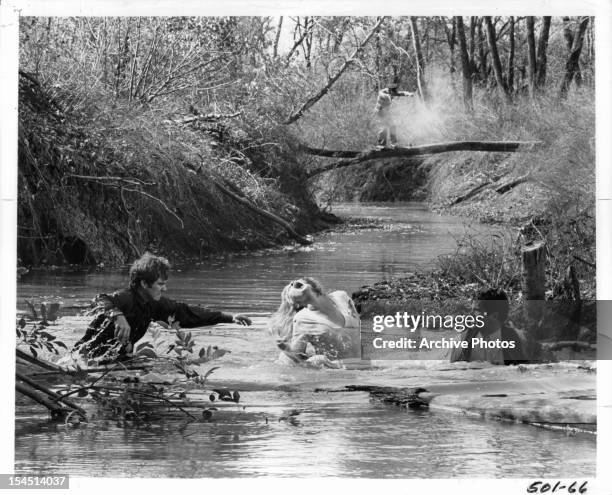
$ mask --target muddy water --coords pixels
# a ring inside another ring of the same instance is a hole
[[[218,361],[211,385],[230,385],[241,391],[241,405],[223,403],[211,422],[186,424],[183,420],[169,420],[146,429],[120,428],[113,423],[95,422],[75,429],[52,425],[37,410],[18,407],[16,425],[16,472],[66,472],[78,476],[201,477],[279,476],[398,477],[581,477],[594,475],[596,452],[594,440],[523,426],[482,421],[436,412],[411,412],[370,402],[366,393],[315,393],[317,387],[332,388],[351,383],[423,385],[466,379],[460,372],[449,370],[448,364],[429,360],[415,363],[380,362],[365,370],[326,370],[297,368],[280,363],[272,340],[265,331],[267,318],[277,305],[280,291],[289,280],[304,274],[319,278],[326,288],[352,291],[365,284],[431,265],[437,255],[453,251],[458,236],[487,229],[467,226],[458,219],[434,215],[418,204],[384,205],[337,205],[336,214],[384,219],[386,228],[319,235],[312,247],[215,259],[172,274],[168,294],[178,299],[251,315],[255,325],[247,329],[225,324],[192,332],[199,345],[217,345],[232,352]],[[18,285],[19,300],[38,299],[43,295],[63,299],[64,324],[55,329],[65,343],[75,342],[88,320],[74,316],[95,293],[122,287],[126,272],[118,272],[29,275]],[[498,373],[492,369],[482,373]]]

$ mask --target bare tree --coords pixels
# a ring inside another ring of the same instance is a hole
[[[571,50],[573,42],[573,34],[571,26],[571,21],[569,17],[567,16],[562,17],[563,23],[563,31],[564,37],[566,41],[566,45],[569,53]]]
[[[488,78],[487,59],[488,52],[485,48],[485,41],[483,33],[482,26],[483,19],[481,17],[477,23],[478,50],[479,58],[479,65],[478,70],[481,82],[485,82]]]
[[[536,82],[535,84],[536,72],[536,50],[534,28],[534,23],[535,21],[533,16],[529,16],[526,18],[527,34],[527,43],[528,47],[527,54],[528,64],[527,66],[529,95],[533,98],[535,95],[535,90]]]
[[[426,85],[424,78],[425,74],[425,63],[421,47],[417,22],[417,17],[411,15],[410,19],[413,47],[416,53],[417,67],[417,82],[420,96],[425,101],[428,97]]]
[[[457,27],[457,33],[459,41],[460,55],[463,79],[463,99],[465,107],[469,111],[473,110],[473,99],[472,76],[472,65],[469,56],[467,45],[463,20],[462,16],[455,16],[455,23]]]
[[[450,66],[451,82],[455,71],[455,62],[454,53],[456,42],[456,24],[454,16],[451,20],[451,28],[449,28],[448,24],[445,19],[441,18],[442,22],[445,32],[447,41],[449,46],[450,54]]]
[[[543,87],[546,81],[547,61],[547,49],[548,45],[551,21],[551,16],[544,16],[542,22],[537,48],[536,65],[536,78],[535,83],[537,88]]]
[[[489,49],[491,53],[493,69],[498,88],[505,100],[509,102],[511,99],[504,81],[502,67],[497,48],[495,30],[491,16],[485,16],[485,21],[487,38]]]
[[[276,58],[278,54],[278,47],[282,26],[283,20],[283,16],[281,16],[280,15],[278,24],[276,30],[275,39],[273,47],[273,57]]]
[[[468,50],[469,54],[469,59],[471,66],[472,78],[474,77],[475,69],[474,57],[475,51],[475,43],[476,23],[478,22],[478,18],[475,16],[470,16],[469,37],[469,46]]]
[[[312,35],[310,25],[307,17],[305,18],[304,25],[304,29],[302,29],[302,25],[299,16],[296,21],[296,24],[294,32],[294,37],[295,41],[294,44],[286,56],[287,62],[290,62],[293,55],[296,51],[305,41],[308,37]],[[306,51],[304,51],[306,60],[308,60],[306,56]]]
[[[583,43],[584,35],[589,22],[589,17],[582,17],[580,22],[572,38],[572,44],[568,59],[565,65],[565,72],[559,92],[559,97],[565,97],[572,81],[575,80],[578,85],[581,83],[581,78],[576,77],[580,70],[578,65]]]
[[[514,75],[515,53],[515,21],[514,16],[510,16],[509,25],[509,46],[508,69],[508,88],[509,92],[514,93]]]

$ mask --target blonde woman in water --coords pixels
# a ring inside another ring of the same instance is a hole
[[[345,291],[335,291],[325,295],[321,285],[318,281],[308,277],[302,277],[285,286],[281,294],[281,305],[271,318],[269,326],[277,341],[278,346],[291,361],[320,366],[340,367],[338,360],[349,358],[360,358],[359,326],[361,321],[352,300]]]

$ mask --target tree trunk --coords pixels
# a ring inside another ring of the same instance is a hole
[[[497,48],[495,30],[492,21],[491,16],[485,16],[486,33],[488,42],[489,50],[491,52],[492,62],[494,73],[499,90],[501,94],[508,103],[511,99],[503,78],[503,72]]]
[[[273,56],[275,59],[278,55],[278,47],[282,26],[283,20],[283,16],[280,16],[276,31],[275,39],[273,47]]]
[[[426,85],[424,80],[425,72],[425,63],[422,52],[417,22],[417,17],[411,16],[410,19],[413,47],[415,51],[417,63],[417,82],[420,96],[423,100],[427,100],[428,95]]]
[[[562,18],[563,20],[563,32],[566,42],[568,57],[570,56],[574,39],[574,34],[572,28],[572,22],[570,18],[566,16]],[[578,63],[577,71],[574,75],[574,78],[580,81],[582,77],[580,68]]]
[[[571,26],[571,21],[569,17],[565,16],[562,18],[563,22],[563,32],[566,43],[568,54],[570,54],[573,43],[573,34]]]
[[[514,93],[514,81],[515,47],[515,21],[514,16],[510,16],[509,39],[509,46],[508,71],[508,89],[510,93]]]
[[[479,19],[477,25],[478,48],[479,58],[479,74],[481,82],[485,83],[488,77],[487,63],[486,59],[487,57],[487,53],[485,49],[485,42],[482,30],[482,25],[483,19]]]
[[[547,66],[547,49],[549,38],[551,20],[551,16],[544,16],[543,19],[538,42],[536,60],[536,79],[535,83],[537,88],[545,86]]]
[[[531,98],[535,98],[536,60],[536,48],[535,43],[534,22],[535,20],[533,16],[528,16],[526,20],[527,30],[527,39],[528,51],[527,49],[528,63],[527,69],[528,77],[528,84],[529,94]]]
[[[307,16],[304,19],[304,29],[307,34],[305,38],[303,47],[304,55],[306,63],[306,67],[310,69],[311,67],[311,56],[312,44],[314,25],[314,20],[313,20]]]
[[[457,27],[457,33],[459,40],[460,56],[462,68],[463,82],[463,99],[465,107],[468,111],[472,111],[473,107],[472,69],[467,48],[464,25],[462,16],[457,16],[455,19],[455,23]]]
[[[471,67],[471,73],[473,78],[475,74],[475,64],[474,60],[475,48],[475,37],[476,23],[478,19],[475,15],[470,17],[469,36],[469,46],[468,50],[469,54],[469,60]]]
[[[451,84],[455,85],[454,84],[454,73],[456,72],[455,63],[455,59],[454,55],[456,40],[456,25],[455,18],[451,18],[452,24],[452,29],[449,28],[445,20],[442,17],[446,36],[449,47],[450,55],[450,66]]]
[[[573,79],[576,78],[576,83],[580,85],[580,79],[578,75],[580,71],[579,66],[579,60],[582,48],[584,35],[589,21],[589,17],[583,17],[574,35],[571,50],[565,66],[565,73],[559,92],[560,97],[565,97]]]
[[[546,245],[543,241],[530,243],[522,247],[522,289],[523,293],[525,314],[528,324],[527,329],[533,337],[538,338],[537,331],[540,319],[543,313],[544,306],[545,290]]]

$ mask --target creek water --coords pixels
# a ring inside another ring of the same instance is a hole
[[[335,205],[333,212],[340,216],[357,216],[383,220],[384,228],[329,232],[317,235],[313,246],[215,258],[172,273],[168,286],[169,297],[251,316],[253,327],[222,325],[192,330],[197,345],[217,345],[232,352],[218,360],[209,386],[228,386],[241,392],[240,404],[222,403],[211,421],[190,423],[169,419],[147,428],[122,428],[111,422],[98,421],[75,428],[50,423],[39,409],[20,405],[16,412],[16,472],[63,473],[86,477],[244,477],[249,476],[410,478],[491,477],[589,477],[595,474],[596,444],[592,439],[529,427],[472,419],[451,413],[412,411],[372,402],[365,392],[319,392],[318,388],[334,389],[346,384],[401,384],[406,387],[470,380],[440,361],[382,362],[365,369],[308,369],[281,363],[272,338],[265,332],[268,316],[278,307],[281,288],[292,279],[305,275],[318,278],[328,290],[343,289],[350,293],[361,286],[431,266],[437,256],[456,250],[456,239],[467,233],[487,234],[487,227],[467,225],[459,219],[432,214],[421,203]],[[126,271],[31,273],[18,284],[19,310],[26,299],[38,301],[45,297],[62,299],[64,316],[54,330],[67,345],[80,338],[88,320],[75,315],[96,293],[121,288],[125,283]],[[484,368],[484,374],[497,372]]]

